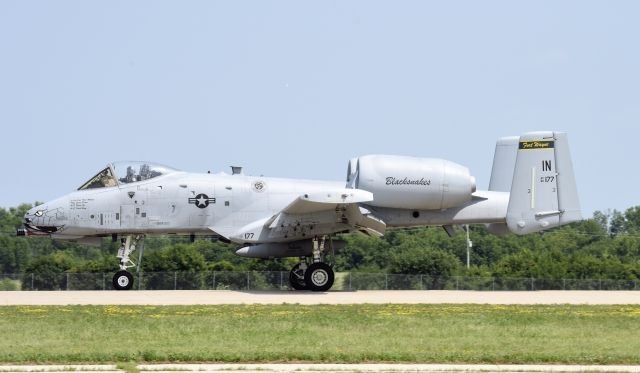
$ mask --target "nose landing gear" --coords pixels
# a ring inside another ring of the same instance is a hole
[[[291,287],[296,290],[309,290],[317,292],[324,292],[329,290],[333,285],[335,277],[332,265],[325,262],[326,256],[326,236],[321,238],[315,237],[313,240],[312,263],[307,264],[309,257],[301,257],[300,262],[291,270],[289,278]],[[333,245],[331,239],[329,239],[329,249],[331,257],[333,263]]]
[[[115,290],[130,290],[133,286],[133,275],[126,269],[137,267],[139,271],[139,265],[141,264],[142,254],[144,250],[144,236],[142,235],[132,236],[134,235],[129,235],[124,239],[122,240],[122,244],[118,251],[117,257],[120,258],[120,270],[113,276],[112,283]],[[139,244],[140,250],[139,260],[137,266],[130,258],[130,256]]]

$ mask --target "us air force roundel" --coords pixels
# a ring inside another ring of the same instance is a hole
[[[200,193],[202,194],[198,194],[195,198],[189,198],[188,200],[189,204],[195,204],[196,206],[197,207],[202,209],[208,207],[209,203],[214,203],[216,202],[215,198],[210,198],[205,194]]]

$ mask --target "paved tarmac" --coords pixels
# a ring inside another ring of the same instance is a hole
[[[640,291],[524,291],[518,292],[504,291],[369,291],[335,292],[320,293],[287,291],[271,292],[253,292],[209,290],[196,291],[181,290],[177,291],[30,291],[0,292],[0,305],[208,305],[231,304],[302,304],[307,305],[324,304],[502,304],[587,304],[614,305],[618,304],[633,305],[640,304]]]
[[[335,372],[345,373],[356,372],[422,372],[435,373],[476,372],[517,373],[580,372],[617,372],[640,373],[640,366],[623,366],[547,365],[460,365],[438,364],[150,364],[137,366],[141,373],[169,373],[184,372],[213,373],[217,372],[260,373],[270,372],[274,373]],[[0,373],[34,373],[38,372],[71,373],[124,373],[123,369],[119,369],[114,365],[0,365]]]

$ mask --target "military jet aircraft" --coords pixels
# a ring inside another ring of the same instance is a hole
[[[120,269],[113,277],[114,289],[127,290],[133,286],[133,277],[128,269],[137,266],[129,257],[136,248],[143,250],[145,236],[171,234],[214,237],[239,245],[236,254],[244,257],[261,258],[297,257],[301,261],[290,271],[290,285],[297,290],[327,291],[333,285],[334,275],[332,260],[334,234],[359,231],[367,235],[382,236],[389,227],[442,226],[452,235],[454,225],[485,224],[490,232],[524,234],[541,231],[580,220],[581,214],[567,138],[562,132],[532,132],[519,137],[500,138],[496,146],[489,191],[478,191],[468,168],[446,160],[386,155],[366,155],[349,161],[346,182],[280,179],[244,175],[236,169],[231,175],[189,173],[147,162],[122,162],[110,164],[71,193],[31,209],[24,216],[24,229],[17,230],[20,236],[45,236],[88,244],[99,243],[103,236],[122,240],[119,251]]]

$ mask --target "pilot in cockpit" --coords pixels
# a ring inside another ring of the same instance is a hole
[[[112,187],[117,186],[117,183],[115,179],[110,175],[105,175],[102,180],[103,185],[106,187]]]

